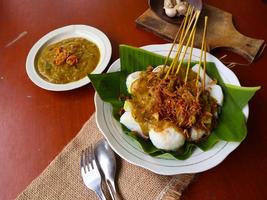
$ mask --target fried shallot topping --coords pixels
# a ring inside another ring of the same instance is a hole
[[[183,85],[178,76],[172,75],[169,76],[165,79],[159,79],[155,73],[151,73],[149,78],[151,78],[149,86],[149,92],[151,92],[151,96],[155,96],[155,110],[159,115],[159,120],[165,120],[170,121],[180,128],[190,128],[196,121],[197,116],[201,114],[201,106],[198,100],[197,96],[197,92],[195,86],[189,83],[190,84]]]
[[[55,65],[62,65],[66,63],[71,66],[77,64],[78,62],[78,57],[76,55],[72,54],[62,47],[55,49],[55,59],[54,61]]]
[[[163,121],[173,124],[177,128],[183,131],[188,138],[188,130],[194,126],[195,127],[204,130],[209,134],[214,125],[214,118],[217,107],[216,101],[210,95],[208,91],[203,92],[196,87],[194,75],[192,75],[185,85],[183,79],[176,75],[170,75],[164,79],[162,77],[162,71],[157,72],[153,72],[150,66],[147,71],[143,72],[138,80],[133,84],[132,89],[133,92],[131,101],[134,106],[133,113],[136,118],[139,122],[147,122],[156,128]]]

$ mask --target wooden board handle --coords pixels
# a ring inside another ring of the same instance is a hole
[[[251,63],[255,60],[259,58],[265,47],[265,43],[264,40],[254,39],[246,36],[242,34],[237,31],[236,32],[232,31],[234,32],[228,37],[232,37],[232,40],[226,41],[224,44],[225,48],[226,48],[235,52],[245,57]]]
[[[209,18],[209,20],[207,40],[210,50],[215,48],[222,47],[237,53],[240,55],[245,57],[250,63],[257,59],[261,54],[265,46],[265,41],[263,40],[251,38],[244,35],[237,31],[233,24],[232,16],[233,15],[229,13],[209,5],[205,5],[203,9],[202,16],[207,15]],[[201,20],[200,26],[202,26],[204,22]]]

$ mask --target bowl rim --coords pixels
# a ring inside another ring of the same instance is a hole
[[[143,152],[138,151],[128,144],[132,142],[126,142],[125,138],[121,138],[117,135],[121,134],[118,131],[120,126],[118,122],[111,116],[105,116],[105,112],[110,112],[111,107],[109,104],[102,101],[97,93],[95,93],[95,98],[94,98],[96,110],[96,122],[99,129],[110,145],[115,152],[121,157],[128,162],[138,166],[149,170],[157,174],[164,175],[174,175],[186,173],[196,173],[208,170],[218,165],[233,151],[240,145],[240,142],[229,142],[221,141],[214,146],[211,150],[207,151],[203,158],[199,157],[196,151],[196,159],[178,160],[168,160],[163,158],[151,157]],[[236,85],[241,85],[236,75],[228,68],[215,57],[208,53],[207,55],[207,59],[216,63],[216,67],[219,69],[223,67],[224,69],[218,70],[223,77],[224,81],[229,82]],[[169,43],[165,44],[153,44],[140,47],[146,50],[158,53],[164,49],[169,49],[172,44]],[[119,64],[121,60],[117,59],[111,65],[107,73],[114,71]],[[249,110],[248,105],[244,107],[243,112],[247,118],[249,114]],[[120,145],[123,143],[131,149],[128,150]],[[201,53],[199,49],[194,48],[194,50],[197,54]],[[112,135],[112,132],[116,129],[116,134]],[[107,120],[109,123],[105,123],[105,120]]]

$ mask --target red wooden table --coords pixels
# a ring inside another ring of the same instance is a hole
[[[136,27],[134,20],[148,8],[147,1],[141,0],[101,0],[62,0],[58,1],[50,0],[1,0],[0,5],[0,142],[0,200],[14,199],[50,162],[76,134],[84,123],[94,112],[94,105],[93,100],[94,90],[91,84],[75,90],[64,92],[53,92],[44,90],[34,85],[27,76],[25,70],[25,61],[28,53],[33,44],[41,37],[53,29],[72,24],[84,24],[96,27],[106,33],[112,43],[113,53],[111,62],[118,58],[118,45],[122,43],[138,46],[166,42],[161,39]],[[267,128],[265,120],[267,111],[267,81],[266,77],[267,71],[267,55],[266,50],[258,61],[246,67],[237,66],[233,69],[244,86],[251,86],[261,85],[262,89],[250,103],[250,116],[248,122],[249,134],[245,141],[220,165],[208,171],[199,174],[194,182],[185,193],[184,199],[220,200],[237,199],[267,199]],[[234,17],[235,24],[238,30],[248,36],[267,40],[267,5],[261,0],[226,1],[207,0],[206,2],[232,13]],[[229,53],[231,59],[239,59],[239,57]],[[215,55],[222,55],[221,50],[216,50]],[[19,39],[12,43],[9,43],[20,35]]]

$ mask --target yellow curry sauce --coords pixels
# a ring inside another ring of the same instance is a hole
[[[140,78],[133,82],[131,87],[132,95],[130,99],[132,115],[139,124],[144,135],[148,135],[149,128],[153,128],[159,132],[168,127],[172,127],[184,133],[188,133],[190,128],[193,126],[198,129],[205,130],[209,134],[211,130],[215,125],[215,113],[217,110],[217,105],[216,100],[211,97],[208,91],[201,92],[198,99],[197,96],[198,93],[195,86],[196,73],[191,70],[189,71],[187,84],[185,86],[183,81],[185,76],[185,68],[181,67],[180,76],[169,76],[165,79],[161,79],[161,72],[153,72],[151,68],[148,68],[147,71],[141,72]]]
[[[50,82],[60,84],[67,83],[79,80],[83,78],[94,70],[98,63],[100,58],[100,52],[96,44],[90,41],[83,38],[69,38],[48,46],[41,50],[37,58],[37,69],[41,76],[46,80]]]

